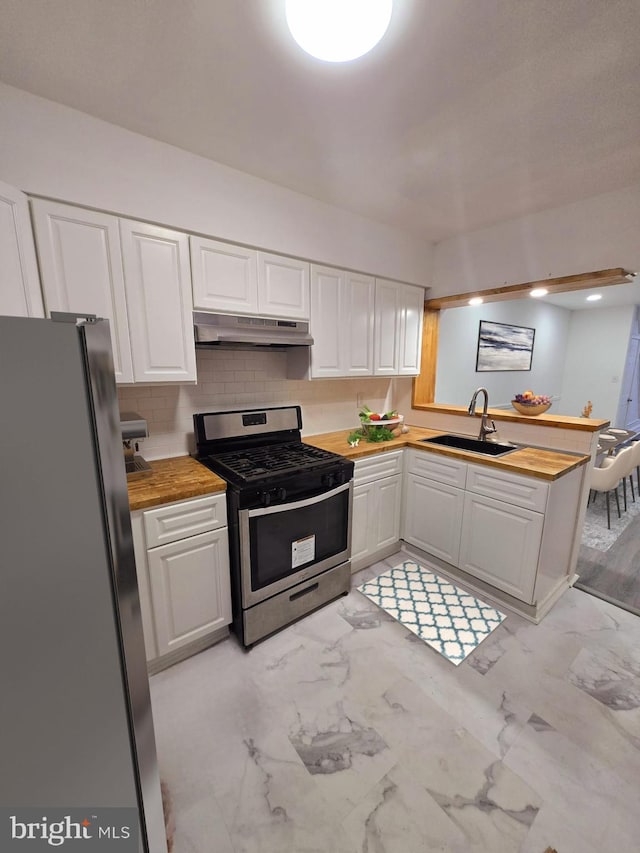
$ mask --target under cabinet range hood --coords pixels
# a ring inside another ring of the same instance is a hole
[[[194,312],[193,317],[196,346],[201,347],[223,346],[228,348],[239,349],[259,347],[269,347],[275,349],[304,346],[309,348],[313,343],[313,339],[309,332],[309,322],[304,320],[290,320],[266,317],[230,315],[200,312]]]

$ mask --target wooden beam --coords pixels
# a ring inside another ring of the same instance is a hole
[[[481,297],[485,303],[512,299],[525,295],[533,289],[539,287],[544,287],[551,293],[567,292],[595,287],[603,287],[631,282],[636,273],[621,268],[614,268],[605,270],[583,273],[576,275],[552,278],[536,281],[512,285],[508,285],[471,292],[427,300],[425,304],[428,309],[438,309],[465,306],[472,297]]]

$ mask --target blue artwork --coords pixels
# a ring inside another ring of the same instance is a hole
[[[529,371],[531,367],[535,329],[526,327],[480,320],[477,357],[476,372],[487,371]]]

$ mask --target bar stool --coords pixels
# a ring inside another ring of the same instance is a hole
[[[591,492],[606,492],[606,502],[608,529],[610,529],[610,493],[614,490],[618,514],[619,519],[621,516],[619,498],[617,489],[621,481],[625,475],[626,467],[630,460],[626,458],[628,451],[623,451],[616,456],[606,459],[604,464],[600,467],[593,467],[591,470],[590,486]]]
[[[619,442],[617,438],[604,432],[598,436],[598,442],[600,446],[610,453],[613,449]]]

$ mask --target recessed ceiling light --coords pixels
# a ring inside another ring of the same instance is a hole
[[[536,298],[545,296],[548,294],[548,290],[544,288],[535,288],[530,291],[530,296]]]
[[[286,0],[286,17],[289,28],[296,42],[309,54],[319,59],[330,62],[346,62],[364,55],[378,43],[388,28],[392,11],[393,0]]]
[[[592,294],[586,297],[586,301],[596,301],[601,299],[602,298],[602,294]]]
[[[470,299],[469,298],[468,304],[472,306],[479,305],[483,303],[483,301],[482,297],[474,297]]]

